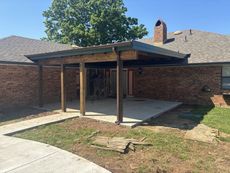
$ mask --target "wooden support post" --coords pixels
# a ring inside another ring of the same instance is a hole
[[[80,63],[80,115],[83,116],[85,115],[86,99],[86,74],[85,63]]]
[[[65,79],[66,81],[65,76],[66,78],[65,72],[66,74],[65,70],[66,72],[65,67],[63,63],[61,66],[61,108],[63,112],[66,112],[66,92]]]
[[[133,76],[134,78],[133,74],[133,70],[128,70],[128,96],[132,97],[133,95]]]
[[[39,78],[39,87],[38,91],[39,97],[39,107],[43,107],[43,66],[41,65],[38,66]]]
[[[120,54],[121,53],[117,52],[117,72],[116,70],[117,74],[117,119],[116,123],[119,124],[122,122],[123,122],[123,63],[120,59]]]

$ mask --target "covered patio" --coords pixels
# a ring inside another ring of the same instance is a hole
[[[123,88],[123,69],[126,68],[139,69],[144,66],[171,65],[180,65],[186,62],[189,55],[187,55],[135,41],[131,41],[129,42],[125,42],[81,48],[75,48],[71,50],[32,55],[27,55],[27,57],[39,65],[39,106],[43,108],[43,88],[42,77],[43,66],[51,65],[60,66],[61,70],[61,111],[65,112],[68,111],[66,99],[66,67],[79,67],[80,71],[80,101],[72,102],[70,106],[73,110],[80,113],[80,116],[84,116],[90,118],[112,122],[125,125],[134,126],[142,121],[158,115],[175,107],[182,103],[152,100],[132,98],[124,99]],[[86,101],[87,80],[86,71],[88,68],[103,69],[116,69],[116,99],[109,99],[90,101]],[[56,108],[54,104],[52,108]]]

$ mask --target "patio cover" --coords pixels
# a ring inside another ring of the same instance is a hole
[[[24,55],[34,62],[39,64],[40,69],[39,78],[40,91],[39,98],[40,106],[42,106],[42,65],[61,65],[61,97],[62,109],[65,113],[66,109],[66,100],[65,77],[65,67],[68,65],[80,65],[80,112],[83,117],[85,115],[86,93],[86,68],[90,67],[117,68],[117,123],[120,124],[123,120],[123,94],[122,73],[123,67],[128,67],[150,65],[165,64],[169,65],[174,64],[183,64],[187,62],[188,54],[182,54],[178,52],[172,51],[136,41],[131,41],[127,42],[123,42],[104,45],[93,46],[81,48],[75,48],[68,50],[47,53],[30,55]]]

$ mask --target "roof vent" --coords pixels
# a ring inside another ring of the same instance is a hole
[[[176,31],[172,34],[177,35],[179,35],[183,33],[182,31]]]

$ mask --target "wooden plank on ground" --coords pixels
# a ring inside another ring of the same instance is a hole
[[[97,136],[93,142],[92,143],[94,148],[109,150],[113,151],[117,151],[122,153],[126,153],[128,150],[129,149],[133,151],[135,151],[135,145],[144,145],[148,146],[152,144],[148,143],[147,143],[143,141],[144,139],[143,137],[141,140],[131,139],[127,139],[123,137],[113,137]]]

